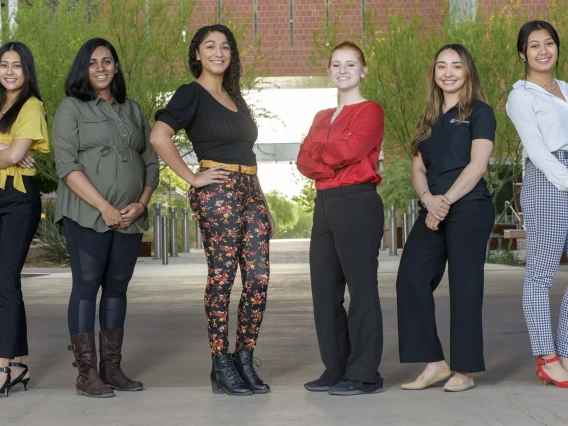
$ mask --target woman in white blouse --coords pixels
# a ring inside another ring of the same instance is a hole
[[[525,79],[517,82],[509,96],[506,109],[521,139],[526,165],[521,194],[521,205],[524,214],[527,238],[526,269],[523,298],[523,306],[533,352],[537,359],[536,375],[545,384],[549,381],[559,387],[568,388],[568,289],[563,297],[556,339],[553,339],[550,315],[549,291],[557,271],[562,253],[568,242],[568,103],[568,85],[563,81],[556,80],[553,75],[557,67],[559,54],[560,42],[557,32],[549,23],[542,21],[531,21],[522,26],[517,43],[518,54],[525,65]]]

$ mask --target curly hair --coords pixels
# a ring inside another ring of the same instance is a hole
[[[236,105],[241,110],[252,119],[252,114],[249,107],[244,99],[242,95],[240,84],[241,72],[241,64],[236,40],[233,34],[229,28],[220,24],[215,24],[208,26],[204,26],[197,31],[190,42],[189,53],[189,67],[195,78],[199,78],[203,69],[201,61],[197,59],[197,54],[199,47],[207,36],[213,32],[219,32],[225,35],[230,46],[231,56],[229,67],[224,73],[223,78],[223,87]]]

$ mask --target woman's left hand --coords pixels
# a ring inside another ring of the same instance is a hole
[[[270,230],[269,233],[269,238],[272,239],[274,235],[276,230],[275,223],[269,210],[267,208],[268,221]]]
[[[437,231],[439,229],[438,226],[440,222],[441,221],[437,219],[430,213],[428,213],[426,219],[426,225],[429,229],[433,231]]]
[[[26,154],[17,164],[19,166],[23,168],[33,168],[34,166],[34,162],[33,158]],[[11,145],[0,143],[0,151],[2,150],[9,149]]]
[[[144,206],[139,202],[135,202],[137,203],[132,203],[120,211],[124,222],[124,228],[130,226],[134,221],[139,216],[145,211]]]

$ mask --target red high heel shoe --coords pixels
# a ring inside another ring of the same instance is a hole
[[[542,366],[555,362],[559,361],[559,357],[557,354],[555,357],[547,359],[537,358],[537,362],[536,373],[537,376],[542,382],[546,387],[547,381],[553,384],[558,387],[563,388],[568,388],[568,381],[564,381],[560,382],[553,379],[545,372]]]

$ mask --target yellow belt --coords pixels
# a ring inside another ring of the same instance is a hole
[[[235,164],[230,164],[220,163],[210,160],[203,160],[199,163],[202,168],[210,168],[218,166],[224,166],[225,170],[233,171],[250,175],[256,175],[257,171],[257,166],[250,166]]]

